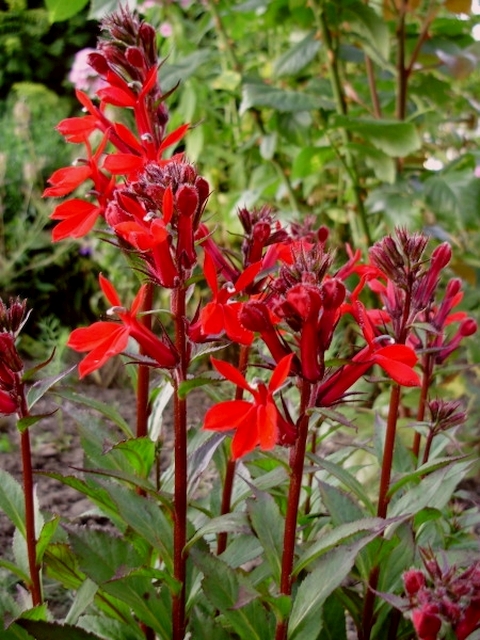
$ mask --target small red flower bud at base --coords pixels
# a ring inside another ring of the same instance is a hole
[[[432,604],[427,604],[421,609],[413,610],[412,617],[413,624],[418,635],[419,640],[437,640],[437,635],[441,628],[441,620],[438,616],[438,607]]]

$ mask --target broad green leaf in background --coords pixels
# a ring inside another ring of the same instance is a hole
[[[45,0],[45,4],[48,11],[49,19],[51,23],[56,22],[64,21],[78,13],[88,4],[88,0]]]
[[[404,157],[418,150],[421,146],[421,140],[417,132],[415,125],[409,122],[402,122],[391,120],[381,120],[370,118],[353,118],[346,116],[341,116],[337,115],[330,120],[334,128],[342,127],[354,134],[357,134],[372,144],[373,146],[391,157]]]
[[[280,584],[281,566],[281,561],[283,549],[284,517],[281,516],[278,506],[272,496],[266,493],[261,492],[257,492],[254,498],[247,500],[247,512],[252,524],[254,530],[263,546],[265,557],[269,565],[276,583]]]
[[[86,630],[97,634],[102,638],[108,638],[108,640],[144,640],[145,636],[138,625],[127,625],[123,622],[105,616],[93,615],[85,615],[80,618],[78,625]]]
[[[120,6],[134,10],[138,4],[138,0],[91,0],[91,4],[88,19],[93,20],[100,20],[107,14],[117,10]],[[60,2],[67,4],[66,0],[56,0]]]
[[[24,619],[20,619],[15,622],[23,628],[37,640],[69,640],[103,640],[100,637],[83,629],[70,625],[65,625],[53,622],[39,621]]]
[[[273,73],[274,77],[278,77],[294,75],[303,70],[315,57],[321,46],[320,40],[316,36],[316,32],[313,31],[274,61],[273,66]]]
[[[281,112],[296,112],[313,110],[323,107],[328,108],[332,106],[331,102],[322,98],[304,92],[278,88],[262,83],[245,83],[242,89],[242,100],[239,110],[240,116],[253,107],[269,107]]]
[[[358,1],[359,2],[349,3],[343,13],[350,28],[355,32],[362,36],[364,40],[363,44],[373,53],[376,59],[380,58],[379,62],[384,62],[388,61],[390,50],[390,33],[387,24],[377,12],[370,6]]]

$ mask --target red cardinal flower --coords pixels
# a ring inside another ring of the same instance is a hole
[[[258,445],[264,450],[269,450],[284,439],[282,436],[290,436],[281,432],[294,428],[281,415],[273,399],[273,394],[285,381],[290,371],[293,353],[282,359],[276,367],[268,385],[260,383],[255,387],[249,384],[241,373],[231,364],[211,358],[212,363],[219,373],[239,387],[251,393],[255,401],[235,400],[222,402],[210,408],[206,414],[203,430],[226,431],[235,429],[232,445],[232,455],[234,459],[238,458],[250,452]]]
[[[214,300],[206,305],[200,313],[200,322],[203,333],[207,335],[217,335],[225,332],[230,340],[246,345],[251,344],[254,335],[252,331],[245,329],[238,318],[242,307],[242,303],[231,301],[232,297],[240,292],[252,282],[261,268],[261,261],[250,265],[240,276],[234,285],[226,284],[219,289],[217,281],[217,270],[213,260],[207,252],[205,255],[204,270],[206,280],[213,293]]]
[[[71,334],[66,345],[79,352],[90,352],[81,362],[79,366],[80,377],[82,378],[104,365],[108,359],[123,352],[126,349],[130,335],[144,348],[144,353],[157,362],[160,367],[171,368],[175,366],[178,360],[177,355],[171,347],[162,342],[160,338],[138,321],[136,317],[142,307],[145,295],[146,285],[142,285],[133,302],[130,310],[125,309],[122,305],[114,287],[107,279],[100,275],[99,279],[101,287],[107,299],[113,306],[113,310],[123,323],[119,324],[105,321],[99,321],[88,327],[76,329]]]

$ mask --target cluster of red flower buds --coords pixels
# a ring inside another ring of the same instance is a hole
[[[427,552],[423,554],[426,572],[416,569],[411,569],[403,575],[404,586],[409,603],[408,608],[411,612],[412,622],[420,640],[437,640],[443,625],[450,625],[456,640],[465,640],[476,630],[480,629],[480,564],[478,560],[460,574],[455,566],[440,567],[438,562],[431,552]]]
[[[17,413],[21,413],[25,405],[24,386],[22,379],[24,365],[16,346],[16,339],[27,319],[26,302],[18,299],[10,299],[8,306],[0,299],[0,414],[7,415]]]

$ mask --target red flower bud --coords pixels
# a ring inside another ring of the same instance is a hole
[[[411,569],[403,574],[403,580],[406,592],[410,596],[414,595],[426,584],[425,575],[419,570]]]
[[[440,631],[441,625],[441,620],[438,615],[438,607],[433,604],[427,604],[420,609],[413,610],[412,617],[413,624],[418,635],[419,640],[436,640],[438,632]]]

